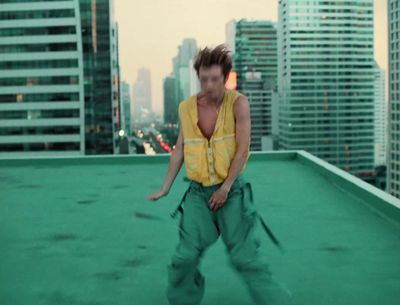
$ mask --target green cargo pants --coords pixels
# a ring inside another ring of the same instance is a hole
[[[203,297],[205,280],[198,268],[202,256],[207,248],[221,235],[233,266],[239,273],[246,283],[254,304],[261,305],[289,304],[291,296],[289,291],[281,284],[274,280],[269,270],[268,265],[260,260],[258,250],[260,244],[254,233],[257,221],[257,213],[252,204],[251,188],[245,187],[246,182],[241,174],[235,181],[230,190],[227,200],[222,208],[216,211],[209,210],[208,201],[213,193],[218,189],[220,185],[205,187],[192,180],[182,200],[183,206],[179,206],[182,213],[179,235],[180,240],[168,269],[168,280],[167,297],[171,305],[196,305],[200,303]]]

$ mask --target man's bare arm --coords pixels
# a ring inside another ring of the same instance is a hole
[[[150,200],[157,200],[161,197],[167,195],[174,181],[182,166],[184,158],[183,149],[183,135],[181,129],[176,144],[172,153],[171,153],[169,165],[165,180],[161,188],[161,190],[147,197]]]
[[[250,118],[250,110],[248,101],[245,96],[239,96],[234,105],[234,112],[236,123],[236,153],[231,163],[227,177],[221,186],[210,198],[209,203],[211,209],[216,210],[222,207],[226,200],[232,185],[236,179],[248,157],[248,149],[250,142],[251,123]]]
[[[237,99],[234,104],[234,113],[236,121],[236,152],[229,169],[228,175],[221,187],[229,192],[233,183],[236,179],[239,174],[242,167],[245,163],[248,157],[248,150],[250,142],[251,130],[251,126],[250,111],[249,102],[245,96],[241,95]]]

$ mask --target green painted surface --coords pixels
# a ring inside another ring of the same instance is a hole
[[[160,187],[167,169],[167,158],[149,159],[89,158],[72,161],[64,159],[45,161],[36,160],[0,162],[0,305],[52,304],[120,304],[165,305],[166,267],[178,239],[177,222],[169,217],[187,187],[187,183],[183,181],[184,171],[178,176],[169,196],[157,202],[146,201],[145,197]],[[262,250],[270,263],[271,270],[278,279],[285,282],[293,292],[296,305],[346,305],[398,305],[400,298],[400,228],[373,212],[354,195],[337,187],[310,166],[288,156],[280,158],[276,154],[273,158],[251,157],[245,176],[252,183],[257,207],[286,249],[286,254],[281,255],[261,230]],[[222,242],[218,241],[206,254],[202,267],[206,280],[206,295],[202,304],[250,305],[249,298],[241,281],[228,265]]]

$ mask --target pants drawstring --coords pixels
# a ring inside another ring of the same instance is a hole
[[[174,220],[180,211],[181,214],[183,211],[183,210],[182,206],[186,198],[187,194],[189,191],[190,187],[189,187],[184,194],[179,204],[178,205],[170,215]]]
[[[285,251],[281,244],[267,224],[263,218],[258,212],[259,211],[255,211],[256,214],[264,230],[267,234],[271,240],[278,248],[283,254]],[[252,204],[254,199],[253,195],[253,191],[252,188],[251,183],[247,182],[243,185],[243,193],[245,197],[246,195],[246,190],[248,191],[249,199]]]

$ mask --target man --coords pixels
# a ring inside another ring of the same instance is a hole
[[[171,157],[166,178],[161,190],[149,196],[148,200],[157,200],[167,194],[184,161],[188,178],[192,181],[182,200],[184,208],[178,207],[182,214],[180,226],[180,241],[168,269],[169,280],[167,294],[170,305],[198,305],[204,296],[204,278],[198,268],[200,259],[206,248],[215,242],[220,235],[226,245],[232,264],[245,280],[253,300],[253,304],[287,304],[290,293],[284,288],[273,280],[266,264],[262,263],[258,256],[259,241],[253,236],[257,217],[252,204],[248,185],[241,174],[244,169],[249,156],[250,136],[251,125],[248,99],[236,91],[226,90],[225,85],[232,67],[229,51],[223,44],[213,49],[206,48],[199,51],[194,64],[201,86],[201,92],[182,102],[179,106],[179,115],[181,127],[177,142]]]

